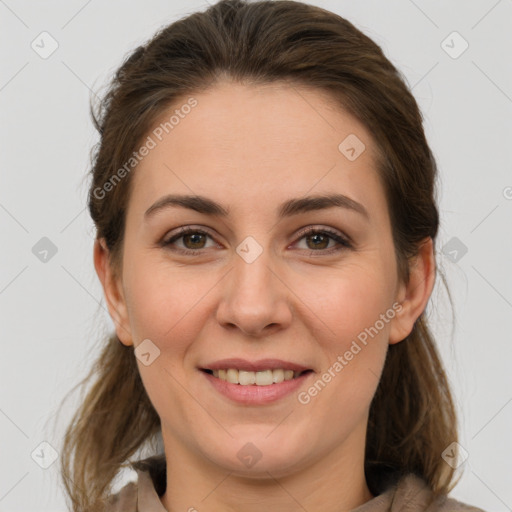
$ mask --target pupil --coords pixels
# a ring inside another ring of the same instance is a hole
[[[203,235],[198,233],[194,233],[196,234],[191,234],[185,235],[185,239],[190,240],[191,238],[198,237],[200,238],[204,236]],[[198,239],[194,240],[196,241],[192,240],[192,244],[194,245],[201,242],[199,241],[201,240],[196,240]],[[196,248],[195,246],[194,248]]]
[[[320,234],[314,234],[309,237],[310,239],[314,239],[317,241],[319,241],[318,238],[324,238],[324,244],[325,246],[325,241],[326,237],[324,235]],[[319,247],[319,243],[318,245],[315,241],[313,245],[316,247]],[[320,241],[320,245],[322,243],[321,239]],[[323,245],[322,248],[324,248]]]

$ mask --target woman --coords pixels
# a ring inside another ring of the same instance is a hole
[[[292,1],[252,2],[225,0],[166,27],[127,59],[118,71],[95,119],[101,138],[95,155],[88,205],[97,230],[93,259],[116,331],[106,344],[89,377],[95,381],[67,432],[62,453],[63,477],[73,510],[157,511],[278,510],[431,511],[480,510],[448,498],[458,464],[456,416],[448,382],[424,315],[435,282],[435,243],[439,222],[434,193],[436,166],[425,138],[418,106],[398,73],[377,45],[342,17],[316,7]],[[139,479],[112,496],[112,484],[121,468],[135,468]]]

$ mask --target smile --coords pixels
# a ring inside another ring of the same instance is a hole
[[[203,368],[200,372],[205,377],[207,382],[216,393],[232,402],[247,406],[261,406],[275,402],[297,393],[314,372],[312,369],[300,371],[277,369],[270,370],[250,371],[240,370],[231,368],[227,369],[218,369],[212,370]]]
[[[280,369],[270,369],[259,371],[248,371],[230,368],[228,369],[222,369],[214,370],[204,369],[204,371],[214,377],[232,384],[238,384],[244,386],[252,385],[261,386],[267,386],[295,379],[306,373],[311,372],[311,370],[299,371]]]

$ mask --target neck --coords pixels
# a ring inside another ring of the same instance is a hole
[[[183,445],[179,443],[166,444],[167,474],[167,491],[161,498],[161,502],[168,512],[186,511],[193,512],[267,512],[272,509],[282,512],[296,512],[301,509],[310,512],[339,512],[352,510],[374,498],[367,485],[364,473],[364,456],[354,457],[353,453],[364,453],[364,445],[356,450],[348,453],[341,448],[331,452],[313,464],[298,471],[284,475],[278,475],[268,470],[253,477],[241,476],[213,465],[204,459],[196,459],[183,449]]]

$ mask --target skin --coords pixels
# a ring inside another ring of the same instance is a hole
[[[94,262],[120,342],[136,347],[147,338],[159,348],[161,354],[148,367],[136,359],[146,391],[160,417],[167,464],[167,493],[160,499],[167,510],[234,511],[330,511],[350,510],[372,499],[364,474],[364,450],[369,407],[381,374],[388,346],[405,339],[428,302],[436,277],[432,241],[427,238],[411,264],[410,282],[402,283],[398,276],[387,203],[376,169],[375,144],[365,127],[320,91],[286,84],[242,85],[224,81],[204,93],[194,95],[199,104],[145,157],[135,170],[127,213],[122,267],[116,275],[102,239],[94,245]],[[300,363],[314,370],[299,391],[307,390],[351,345],[356,336],[377,321],[396,301],[402,308],[307,405],[298,402],[297,392],[268,405],[238,405],[217,392],[198,368],[218,359],[237,357],[249,359],[276,358]],[[335,193],[345,194],[365,207],[369,217],[345,208],[319,209],[279,220],[277,207],[290,198]],[[169,193],[205,195],[229,209],[229,217],[221,218],[171,206],[145,220],[144,212],[160,198]],[[181,254],[158,244],[184,226],[210,230],[212,238],[180,238],[173,243],[176,249],[196,249],[197,255]],[[351,238],[353,247],[345,248],[329,237],[297,236],[301,227],[329,228]],[[337,147],[349,134],[356,134],[367,148],[352,162]],[[260,245],[263,253],[249,264],[235,250],[248,235]],[[260,461],[248,468],[236,455],[250,441],[261,453]],[[184,102],[186,98],[161,116],[163,121]]]

